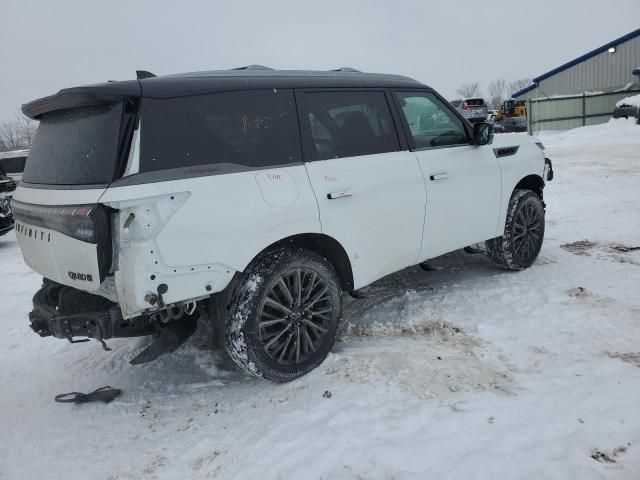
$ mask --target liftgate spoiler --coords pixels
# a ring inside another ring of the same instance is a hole
[[[28,117],[36,120],[46,113],[54,111],[80,107],[117,103],[127,98],[137,98],[141,96],[141,88],[138,80],[127,80],[129,81],[110,82],[92,85],[62,89],[56,94],[37,99],[22,105],[22,112]]]

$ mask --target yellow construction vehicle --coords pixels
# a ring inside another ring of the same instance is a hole
[[[495,117],[495,121],[498,122],[505,118],[510,117],[527,117],[527,108],[526,101],[516,100],[506,100],[500,107]]]

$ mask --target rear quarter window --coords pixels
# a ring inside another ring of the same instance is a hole
[[[200,165],[223,164],[232,164],[250,167],[260,167],[289,164],[301,161],[297,121],[292,90],[264,90],[228,92],[170,99],[143,99],[141,109],[141,149],[140,170],[144,172]]]

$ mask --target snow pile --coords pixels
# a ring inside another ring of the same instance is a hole
[[[557,175],[544,191],[547,208],[546,239],[539,258],[531,268],[521,272],[505,272],[494,267],[484,256],[457,252],[433,260],[434,272],[411,268],[381,280],[367,289],[368,299],[355,301],[345,309],[346,332],[322,366],[295,382],[278,385],[239,373],[224,356],[208,351],[202,330],[175,352],[146,365],[132,366],[127,361],[145,345],[145,340],[109,340],[113,352],[104,352],[97,341],[72,345],[61,340],[37,337],[27,326],[31,297],[42,281],[24,265],[13,232],[0,238],[0,293],[3,300],[0,333],[0,478],[10,480],[107,479],[111,480],[238,479],[516,479],[638,479],[640,470],[640,223],[639,126],[621,120],[542,137]],[[109,404],[62,405],[52,402],[56,394],[74,391],[88,392],[107,384],[124,390],[121,396]]]
[[[560,132],[556,131],[543,131],[536,134],[542,141],[546,147],[569,148],[586,145],[621,145],[640,144],[640,127],[636,123],[636,119],[632,118],[628,119],[620,118],[618,119],[611,119],[606,123],[597,125],[581,127],[574,129]]]
[[[621,100],[616,103],[616,107],[622,107],[623,105],[634,106],[638,108],[640,108],[640,94],[637,95],[628,97],[627,97]]]

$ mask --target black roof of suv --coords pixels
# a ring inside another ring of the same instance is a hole
[[[64,89],[53,95],[32,101],[22,106],[22,111],[31,118],[36,118],[47,112],[60,109],[115,102],[125,98],[147,97],[154,98],[170,98],[232,90],[271,88],[293,88],[342,87],[351,88],[392,87],[397,88],[416,87],[425,88],[426,86],[417,81],[407,77],[396,75],[360,72],[350,68],[327,71],[277,70],[259,66],[249,66],[236,69],[185,73],[155,77],[147,72],[140,72],[137,80],[108,82]]]

